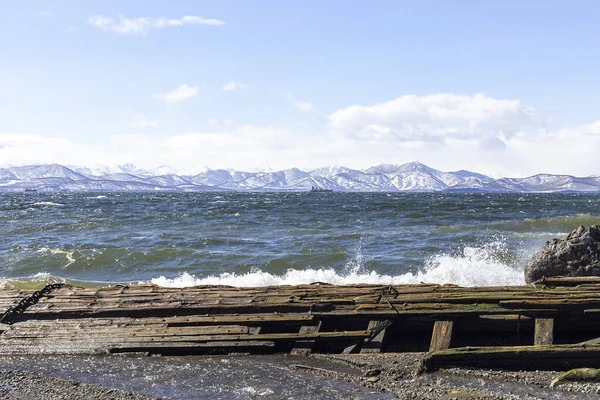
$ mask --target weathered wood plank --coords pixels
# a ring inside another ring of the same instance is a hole
[[[534,345],[549,345],[553,344],[554,322],[554,318],[536,318],[535,320],[534,341]]]
[[[444,350],[450,348],[452,339],[453,331],[453,321],[448,320],[444,321],[435,321],[432,334],[429,351],[433,351]]]
[[[366,338],[371,336],[370,330],[360,330],[358,331],[315,332],[282,333],[238,334],[217,334],[195,335],[155,335],[150,332],[142,337],[154,337],[169,341],[183,340],[207,342],[210,341],[235,340],[303,340],[326,339],[332,340],[339,339]],[[109,339],[140,340],[137,336],[132,336],[125,331],[120,331],[110,335],[103,333],[96,335],[90,333],[86,336],[86,340],[91,340],[93,336],[96,338]],[[29,338],[7,335],[0,335],[0,343],[6,343],[11,341],[26,340]],[[81,333],[76,331],[74,332],[67,332],[61,337],[72,337],[81,341]],[[47,335],[34,336],[43,340]]]
[[[577,344],[573,345],[518,346],[502,347],[467,347],[450,349],[428,353],[424,358],[422,364],[422,371],[429,371],[442,368],[461,367],[494,368],[525,370],[564,370],[579,367],[600,367],[600,345],[583,345]]]
[[[297,356],[306,356],[311,355],[315,340],[297,340],[290,354]],[[321,320],[315,325],[304,325],[300,327],[299,335],[313,333],[319,332],[321,325]]]
[[[381,352],[382,346],[384,341],[388,326],[391,325],[391,321],[387,320],[384,321],[380,320],[371,320],[368,324],[368,330],[372,331],[372,336],[368,340],[364,340],[362,346],[360,353],[377,353]]]

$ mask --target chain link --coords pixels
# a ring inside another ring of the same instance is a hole
[[[14,323],[14,317],[15,317],[25,312],[30,306],[35,305],[39,301],[41,297],[46,296],[51,292],[56,289],[63,288],[66,284],[62,283],[55,283],[53,284],[48,284],[43,288],[35,292],[30,296],[19,301],[17,305],[9,307],[0,318],[0,323],[11,325]]]

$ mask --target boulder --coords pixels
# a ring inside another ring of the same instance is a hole
[[[545,277],[549,277],[562,276],[566,277],[583,276],[600,276],[600,225],[595,225],[588,228],[581,226],[569,234],[566,239],[554,239],[546,243],[542,250],[531,259],[527,264],[525,270],[525,279],[527,283],[531,283]]]

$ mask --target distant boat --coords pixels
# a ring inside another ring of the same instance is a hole
[[[37,189],[26,188],[24,191],[27,192],[37,192]]]
[[[321,188],[316,186],[312,186],[310,192],[333,192],[333,190],[331,189]]]

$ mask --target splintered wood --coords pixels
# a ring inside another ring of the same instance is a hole
[[[543,359],[541,353],[555,344],[580,346],[561,349],[560,354],[581,357],[587,347],[597,352],[595,345],[600,337],[600,278],[548,279],[535,286],[485,287],[464,288],[451,285],[351,285],[337,286],[319,283],[307,285],[248,288],[220,286],[202,286],[186,288],[167,288],[146,284],[100,288],[59,287],[35,296],[37,303],[29,302],[6,314],[5,323],[0,324],[0,354],[92,354],[138,352],[153,354],[261,353],[288,352],[299,356],[314,353],[374,353],[394,351],[430,351],[429,368],[458,364],[461,359],[483,364],[492,358],[507,359],[516,353],[528,354],[530,360]],[[0,314],[36,293],[22,290],[0,292]],[[477,352],[460,351],[461,346],[477,346]],[[489,356],[486,350],[509,349]]]

